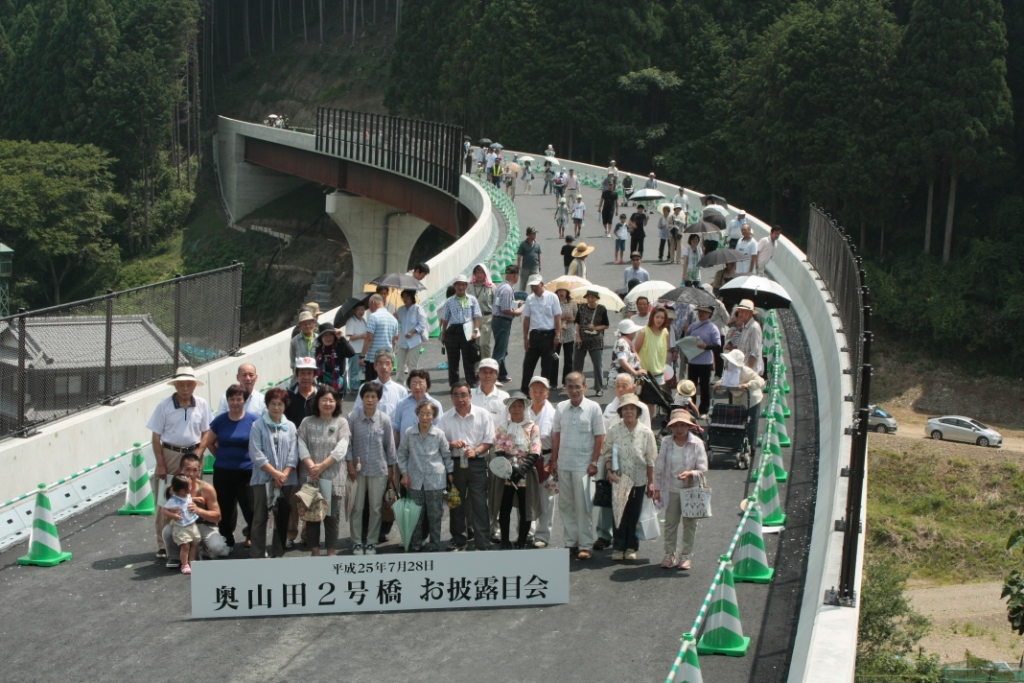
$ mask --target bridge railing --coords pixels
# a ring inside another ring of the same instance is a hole
[[[446,124],[323,107],[318,107],[315,133],[316,151],[386,170],[412,178],[441,190],[454,197],[458,197],[463,153],[463,131],[461,127]]]
[[[38,426],[102,404],[113,405],[118,397],[171,375],[181,365],[199,366],[234,353],[239,348],[242,266],[241,262],[230,266],[84,300],[0,318],[0,437],[30,436]]]

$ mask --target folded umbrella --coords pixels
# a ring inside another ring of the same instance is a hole
[[[751,299],[756,306],[764,309],[789,308],[791,304],[791,298],[784,288],[776,282],[764,277],[753,275],[748,275],[735,278],[726,284],[719,290],[722,298],[727,301],[735,303],[745,299]]]
[[[697,264],[702,268],[712,267],[714,266],[750,260],[750,255],[744,253],[734,249],[718,249],[703,256]]]
[[[620,474],[617,481],[613,481],[612,500],[612,508],[616,528],[620,525],[625,506],[628,501],[629,496],[634,486],[634,482],[628,475]]]
[[[402,497],[393,503],[392,507],[395,517],[395,523],[398,527],[401,535],[405,550],[408,552],[412,536],[419,523],[423,507],[408,497]]]

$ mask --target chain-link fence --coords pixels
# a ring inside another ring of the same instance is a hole
[[[859,537],[863,531],[860,524],[867,453],[871,371],[870,352],[871,343],[869,293],[861,260],[849,235],[825,212],[812,204],[808,237],[808,259],[825,285],[836,308],[846,337],[853,393],[846,398],[854,404],[854,423],[851,428],[852,439],[849,466],[843,469],[843,475],[848,477],[846,515],[839,523],[844,536],[839,586],[833,597],[835,604],[856,605],[856,572],[858,563]]]
[[[431,185],[454,197],[458,197],[463,158],[463,128],[452,125],[374,114],[319,107],[317,111],[316,144],[317,151],[401,174]]]
[[[239,349],[241,294],[243,264],[237,263],[231,266],[36,311],[23,311],[0,319],[0,438],[29,435],[36,426],[103,403],[114,404],[118,396],[171,376],[178,365],[198,366],[233,353]]]

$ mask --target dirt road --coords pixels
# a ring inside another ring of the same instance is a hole
[[[895,417],[899,424],[898,435],[907,438],[926,439],[925,428],[928,418],[935,415],[922,415],[910,408],[884,403],[880,406]],[[987,423],[1005,437],[1001,450],[1017,451],[1024,454],[1024,431],[1010,429]]]

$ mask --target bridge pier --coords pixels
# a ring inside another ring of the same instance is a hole
[[[351,248],[353,267],[353,296],[362,295],[363,285],[384,272],[406,272],[413,247],[429,223],[410,214],[372,199],[340,192],[336,192],[326,196],[325,211],[343,232]]]

